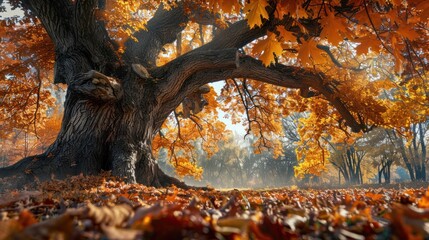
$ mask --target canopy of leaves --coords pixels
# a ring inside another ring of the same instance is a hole
[[[154,149],[167,148],[170,159],[180,175],[201,175],[201,169],[193,162],[191,142],[203,137],[203,148],[210,153],[215,153],[217,146],[212,142],[224,135],[225,127],[219,120],[217,108],[227,112],[234,123],[241,123],[247,127],[248,131],[260,138],[255,143],[256,149],[274,148],[277,155],[282,153],[278,139],[282,136],[281,117],[296,112],[308,112],[307,117],[299,121],[298,157],[301,164],[296,168],[296,174],[319,173],[329,154],[327,141],[351,143],[359,135],[351,132],[370,129],[376,125],[401,131],[411,123],[422,121],[428,114],[428,88],[427,79],[429,35],[428,28],[429,2],[424,0],[395,1],[391,0],[315,0],[279,1],[259,0],[242,1],[234,0],[187,1],[177,2],[155,0],[151,1],[120,0],[108,1],[106,5],[95,10],[100,21],[104,21],[111,38],[116,41],[118,54],[124,53],[125,43],[135,31],[144,30],[147,22],[160,4],[168,10],[182,3],[188,13],[196,12],[192,2],[214,14],[208,24],[201,24],[201,16],[190,14],[192,21],[184,29],[176,42],[166,46],[158,59],[159,66],[180,55],[206,44],[220,31],[240,21],[246,21],[250,30],[266,29],[262,35],[239,50],[243,53],[258,59],[268,68],[275,69],[283,65],[295,67],[299,89],[287,89],[246,78],[227,79],[219,96],[212,90],[208,96],[209,105],[203,112],[188,119],[181,119],[180,107],[169,118],[154,143]],[[15,128],[22,128],[36,122],[53,103],[42,79],[49,78],[37,76],[37,71],[49,75],[53,70],[54,47],[39,21],[28,10],[23,16],[2,18],[0,22],[0,75],[1,105],[0,126],[7,130],[0,134],[5,134]],[[20,1],[9,1],[13,7],[20,7]],[[18,99],[25,99],[28,104],[20,107]],[[279,80],[276,85],[283,86],[288,85]],[[300,78],[305,74],[312,77]]]

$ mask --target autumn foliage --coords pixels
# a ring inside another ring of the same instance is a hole
[[[319,175],[334,165],[348,183],[363,183],[361,164],[363,154],[374,155],[380,160],[370,163],[377,169],[380,183],[382,173],[390,180],[390,165],[402,156],[413,180],[425,180],[426,149],[423,122],[428,120],[429,0],[223,0],[144,1],[136,0],[54,0],[0,0],[0,158],[12,162],[26,156],[22,163],[9,168],[17,177],[3,170],[0,187],[30,182],[39,186],[38,191],[12,191],[0,196],[0,239],[7,239],[291,239],[428,239],[429,235],[426,225],[429,218],[429,192],[427,184],[406,188],[398,184],[385,189],[301,189],[295,186],[278,189],[216,191],[205,188],[156,188],[148,186],[187,185],[161,171],[153,155],[164,155],[178,176],[202,177],[203,171],[197,157],[237,158],[226,167],[238,166],[228,174],[239,172],[245,154],[236,148],[222,119],[225,115],[235,124],[243,124],[255,154],[270,150],[269,159],[280,159],[287,154],[293,155],[295,175],[307,179],[309,175]],[[292,143],[287,149],[284,144],[286,118],[292,121],[297,130]],[[81,172],[99,173],[103,167],[114,172],[91,176],[74,176],[65,180],[56,180],[55,173],[77,175]],[[52,83],[68,83],[63,125],[61,125],[61,87]],[[229,153],[216,155],[221,146],[228,148]],[[191,93],[200,99],[187,105]],[[247,154],[250,165],[257,162],[253,155]],[[11,9],[21,9],[17,16],[10,16]],[[221,87],[209,85],[216,81],[224,81]],[[211,91],[195,94],[202,86]],[[372,141],[364,139],[372,129]],[[41,151],[46,151],[36,157],[26,157]],[[39,183],[40,178],[52,181]]]
[[[300,136],[297,151],[299,165],[296,169],[297,175],[320,174],[329,158],[328,142],[349,144],[361,135],[360,130],[367,131],[375,127],[391,128],[403,135],[409,134],[404,127],[424,120],[429,113],[427,81],[429,3],[424,0],[409,0],[405,1],[383,0],[319,1],[218,0],[201,1],[183,2],[187,12],[192,12],[196,5],[217,15],[214,21],[207,25],[195,22],[187,25],[174,43],[165,46],[157,61],[157,65],[162,65],[177,57],[205,44],[215,37],[217,32],[242,19],[246,19],[250,29],[258,29],[268,22],[280,22],[279,26],[267,30],[266,34],[242,48],[239,52],[259,59],[267,68],[282,64],[303,69],[318,76],[323,89],[310,84],[307,88],[287,89],[246,78],[225,79],[225,84],[220,93],[212,91],[204,96],[209,103],[202,113],[185,119],[180,115],[181,106],[172,113],[153,142],[155,152],[162,148],[167,149],[169,159],[179,175],[201,176],[202,169],[196,165],[194,150],[198,144],[210,155],[218,150],[214,143],[225,136],[225,125],[220,121],[217,108],[227,112],[233,123],[243,124],[249,132],[258,137],[255,146],[256,152],[272,148],[277,156],[281,154],[281,144],[279,140],[282,135],[281,118],[296,112],[308,112],[307,117],[300,119],[298,132]],[[23,16],[2,18],[0,25],[1,50],[0,111],[1,139],[11,138],[13,132],[25,129],[29,132],[36,132],[37,126],[49,118],[47,112],[53,105],[51,86],[48,81],[52,74],[54,58],[53,45],[38,19],[25,12]],[[96,9],[98,19],[105,21],[110,36],[116,41],[118,56],[124,52],[126,40],[135,32],[145,28],[148,20],[161,3],[166,10],[176,7],[178,3],[167,1],[119,1],[106,1],[105,6]],[[331,103],[336,99],[346,106],[356,124],[344,118],[344,112]],[[18,1],[9,1],[15,7],[19,6]]]

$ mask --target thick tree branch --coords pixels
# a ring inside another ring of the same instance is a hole
[[[240,60],[240,68],[234,73],[240,76],[233,76],[236,77],[244,77],[253,79],[275,85],[290,88],[296,88],[305,89],[312,88],[324,95],[329,102],[335,107],[345,120],[347,125],[355,132],[365,130],[365,126],[360,123],[359,124],[347,108],[345,104],[337,97],[337,94],[334,89],[328,85],[324,84],[324,78],[328,78],[323,74],[299,67],[287,66],[280,64],[266,68],[261,63],[261,62],[250,57],[245,57]],[[238,73],[240,69],[242,73]]]
[[[164,9],[164,5],[161,4],[151,20],[148,21],[146,28],[148,30],[142,30],[137,32],[132,36],[139,41],[135,41],[130,38],[125,44],[126,49],[124,55],[124,60],[128,63],[139,63],[146,67],[150,67],[155,66],[158,55],[164,45],[173,42],[176,38],[177,34],[185,28],[188,18],[184,10],[183,4],[179,4],[178,7],[168,10]]]
[[[365,126],[358,122],[342,100],[337,97],[338,93],[330,86],[323,83],[326,77],[321,73],[299,67],[289,66],[278,64],[266,68],[260,61],[248,56],[244,56],[239,58],[239,64],[237,68],[216,68],[205,70],[197,71],[185,81],[182,87],[173,98],[164,103],[164,109],[159,113],[154,127],[159,129],[163,121],[183,100],[187,95],[201,86],[208,83],[233,78],[248,78],[286,88],[302,89],[311,88],[322,94],[337,110],[345,120],[346,125],[350,127],[352,131],[356,132],[365,130]]]
[[[223,30],[214,37],[211,41],[204,45],[194,50],[195,51],[203,51],[216,49],[233,48],[240,48],[253,41],[258,38],[262,37],[266,34],[268,30],[274,30],[276,26],[282,25],[288,28],[292,26],[293,20],[291,17],[286,16],[283,20],[279,20],[275,19],[267,21],[260,27],[250,29],[248,25],[247,20],[242,20],[235,23]]]
[[[178,58],[159,68],[155,69],[151,72],[152,77],[164,79],[159,85],[160,93],[158,97],[158,101],[163,102],[172,98],[180,91],[184,82],[192,75],[200,71],[204,71],[212,69],[220,69],[224,70],[226,69],[237,68],[239,63],[238,61],[239,55],[237,49],[233,49],[215,50],[211,50],[203,52],[197,52],[186,54]]]
[[[175,41],[179,33],[186,27],[186,24],[190,19],[203,25],[216,25],[216,19],[221,17],[217,14],[212,13],[193,2],[189,1],[190,2],[181,2],[177,4],[177,6],[169,10],[164,9],[164,5],[161,4],[152,19],[149,20],[146,27],[146,30],[141,30],[133,34],[133,38],[139,41],[135,41],[130,38],[125,44],[126,48],[124,56],[125,61],[129,63],[136,63],[141,64],[146,67],[151,67],[155,66],[158,55],[164,45]]]
[[[266,21],[263,26],[251,29],[248,27],[247,20],[238,21],[219,33],[208,43],[192,51],[184,56],[199,53],[203,53],[209,50],[218,50],[232,48],[240,48],[256,39],[265,35],[268,30],[274,30],[277,25],[282,25],[287,28],[292,27],[293,19],[289,17],[285,17],[282,21],[276,20]],[[263,77],[269,82],[277,83],[283,79],[284,79],[281,75],[282,73],[271,72],[267,77],[265,74],[265,67],[259,64],[258,68],[255,68],[255,74],[265,75]],[[186,93],[180,101],[176,103],[170,101],[170,97],[162,97],[168,100],[167,104],[171,103],[171,106],[166,108],[172,110],[167,113],[163,113],[162,115],[168,114],[177,107],[177,106],[189,92],[185,90],[184,92]],[[215,81],[229,78],[231,74],[224,74],[217,69],[214,77]],[[154,78],[162,78],[166,75],[165,70],[155,69],[151,72]],[[234,74],[238,77],[244,77],[248,74],[245,68],[237,68]],[[183,88],[188,88],[185,86],[180,86],[180,83],[184,83],[186,79],[175,82],[171,82],[170,84],[174,84],[176,89],[180,89],[183,94]],[[299,88],[304,86],[294,81],[286,81],[290,86]],[[202,76],[202,82],[212,82],[205,80],[209,79],[205,75],[207,69],[200,69],[201,72],[205,72]],[[191,92],[196,90],[201,85],[192,87]],[[169,90],[167,87],[163,87],[165,92]],[[171,92],[168,96],[175,96],[175,94]],[[222,72],[228,69],[221,69]],[[173,81],[171,77],[169,81]],[[176,63],[176,60],[171,61]],[[225,78],[220,77],[225,75]],[[163,67],[162,68],[167,69],[167,67]]]
[[[175,41],[178,35],[184,28],[189,20],[192,19],[201,24],[216,24],[216,19],[220,16],[210,13],[205,9],[191,2],[183,3],[183,2],[176,7],[168,11],[164,9],[162,4],[159,8],[152,19],[147,23],[147,30],[143,30],[136,32],[133,36],[137,41],[130,39],[125,43],[126,49],[124,56],[125,61],[129,63],[139,63],[146,67],[151,67],[155,66],[156,59],[163,46],[168,43]],[[195,52],[203,52],[209,50],[215,50],[231,48],[240,48],[256,39],[265,35],[268,30],[274,30],[275,26],[282,25],[290,28],[294,20],[290,17],[286,17],[281,21],[276,19],[265,22],[263,26],[251,29],[248,27],[247,20],[238,21],[216,35],[212,41],[192,51]],[[188,14],[184,9],[191,9]]]

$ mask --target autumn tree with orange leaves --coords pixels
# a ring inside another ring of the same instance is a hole
[[[55,142],[42,154],[25,158],[14,165],[0,170],[0,177],[15,177],[13,183],[19,186],[24,183],[47,179],[54,175],[60,178],[67,175],[96,174],[103,170],[111,170],[114,175],[123,177],[130,181],[155,186],[175,185],[186,187],[183,183],[167,175],[159,168],[153,152],[163,147],[168,150],[169,159],[180,175],[201,175],[201,170],[195,163],[192,153],[197,139],[202,139],[201,144],[204,150],[211,154],[217,151],[216,140],[224,137],[225,125],[219,122],[217,108],[226,111],[234,123],[243,123],[250,133],[259,138],[254,144],[257,153],[271,147],[277,156],[281,154],[282,118],[296,112],[307,112],[306,117],[299,121],[298,166],[295,170],[298,175],[321,173],[329,156],[328,143],[350,143],[363,132],[378,126],[395,129],[400,134],[408,134],[404,126],[423,121],[429,113],[427,75],[429,36],[428,30],[429,2],[422,0],[247,0],[171,1],[159,0],[147,1],[125,0],[109,1],[97,0],[8,0],[9,5],[24,10],[23,16],[2,19],[0,23],[1,53],[1,89],[8,97],[1,99],[3,113],[0,123],[3,127],[13,115],[12,110],[4,106],[15,101],[13,94],[36,79],[35,70],[47,74],[52,73],[52,82],[68,85],[61,130]],[[225,84],[219,96],[205,84],[225,80]],[[26,87],[29,100],[39,95],[38,104],[48,97]]]

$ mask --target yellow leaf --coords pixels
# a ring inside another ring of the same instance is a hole
[[[282,53],[283,49],[281,45],[282,44],[277,41],[275,34],[271,32],[269,32],[267,38],[259,41],[259,42],[254,45],[253,52],[258,51],[259,53],[262,49],[263,53],[262,53],[259,58],[263,63],[267,67],[270,63],[274,62],[274,54],[276,54],[276,56],[280,56]]]
[[[421,208],[429,208],[429,187],[427,191],[426,191],[424,196],[422,196],[422,197],[418,202],[418,207]]]
[[[253,27],[262,25],[262,21],[261,17],[267,19],[269,18],[268,14],[265,8],[269,5],[268,4],[265,0],[253,0],[244,7],[244,12],[246,12],[246,17],[250,28],[255,28]]]

